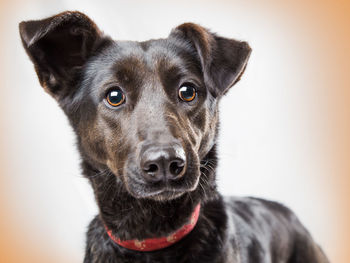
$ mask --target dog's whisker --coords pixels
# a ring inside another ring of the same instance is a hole
[[[104,169],[106,170],[103,170],[91,176],[88,177],[90,178],[95,178],[96,177],[105,175],[109,173],[109,169]]]

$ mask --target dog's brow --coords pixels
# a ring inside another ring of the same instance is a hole
[[[141,59],[135,56],[131,56],[120,60],[116,61],[112,69],[114,75],[117,79],[118,81],[128,85],[134,86],[138,86],[142,83],[142,79],[145,78],[147,72],[149,71],[146,66]]]

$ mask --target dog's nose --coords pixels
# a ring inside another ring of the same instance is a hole
[[[170,180],[176,180],[180,178],[185,173],[186,159],[185,154],[183,148],[177,144],[176,145],[168,146],[161,145],[157,146],[151,146],[146,148],[143,152],[141,156],[141,167],[143,176],[146,182],[153,183]]]

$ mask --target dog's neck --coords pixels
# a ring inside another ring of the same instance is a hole
[[[196,225],[198,221],[201,206],[199,202],[192,213],[190,218],[187,223],[180,228],[169,235],[165,236],[140,240],[136,239],[130,240],[122,240],[115,236],[110,229],[105,226],[107,233],[111,239],[118,245],[131,250],[142,251],[153,251],[163,249],[172,245],[178,242],[192,231]]]
[[[138,239],[139,240],[167,236],[180,228],[188,222],[197,205],[207,201],[207,195],[214,199],[217,195],[215,181],[215,174],[216,158],[215,147],[214,147],[202,161],[201,166],[202,175],[200,179],[200,186],[195,190],[172,200],[162,202],[148,199],[137,199],[129,194],[122,181],[108,170],[101,172],[86,162],[82,163],[83,170],[86,177],[91,181],[100,212],[100,218],[113,235],[122,240]]]

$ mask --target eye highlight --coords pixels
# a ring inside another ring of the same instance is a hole
[[[118,107],[119,106],[125,102],[125,96],[124,94],[119,87],[114,87],[107,93],[106,97],[106,101],[107,99],[108,104],[114,107]]]
[[[185,83],[180,86],[178,94],[179,94],[180,99],[186,102],[189,102],[193,100],[196,96],[196,90],[193,84],[191,83]]]

